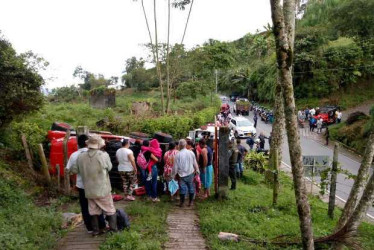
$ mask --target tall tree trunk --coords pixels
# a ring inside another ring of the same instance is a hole
[[[356,206],[358,202],[359,195],[364,187],[366,182],[369,175],[369,170],[371,166],[374,154],[374,136],[373,132],[370,136],[366,146],[365,153],[362,160],[358,173],[353,186],[350,192],[350,194],[346,203],[342,214],[340,218],[336,227],[336,232],[343,226],[344,226],[353,213]]]
[[[373,203],[374,197],[374,173],[370,178],[368,183],[365,188],[361,198],[357,206],[353,212],[351,217],[349,218],[347,222],[339,231],[334,234],[337,235],[343,235],[342,239],[345,239],[345,242],[348,246],[347,242],[351,243],[356,241],[355,236],[357,236],[357,230],[362,221],[363,218],[370,205]]]
[[[167,80],[167,97],[166,112],[169,113],[170,111],[170,94],[171,96],[170,89],[170,60],[169,56],[170,50],[169,52],[170,42],[170,10],[171,6],[170,4],[170,0],[168,0],[168,19],[167,44],[167,55],[166,62]]]
[[[282,160],[281,155],[282,157],[283,132],[284,130],[284,109],[282,93],[282,89],[279,77],[277,77],[275,89],[274,106],[274,120],[272,128],[271,138],[270,153],[270,161],[272,164],[271,169],[277,173],[279,173],[280,165]],[[276,178],[277,183],[274,183],[274,193],[279,193],[279,178]],[[273,205],[277,205],[277,195],[273,195]]]
[[[154,15],[155,33],[155,45],[156,63],[156,67],[157,73],[159,80],[161,96],[161,101],[162,115],[166,114],[165,113],[164,94],[163,85],[163,81],[162,76],[161,67],[159,59],[158,46],[158,38],[157,19],[156,4],[156,0],[154,0]]]
[[[192,0],[191,3],[187,19],[185,26],[184,32],[182,37],[181,44],[182,46],[184,41],[185,36],[189,21],[193,5],[194,1],[195,0]]]
[[[283,11],[279,0],[270,0],[271,6],[272,18],[274,26],[274,33],[276,45],[276,50],[278,67],[283,94],[283,98],[285,111],[285,117],[290,156],[291,160],[293,180],[296,200],[298,210],[303,247],[305,249],[314,249],[313,231],[312,227],[310,206],[309,205],[305,186],[303,180],[303,166],[301,158],[301,150],[298,128],[292,78],[293,48],[295,21],[295,0],[283,0]]]
[[[339,144],[337,143],[335,143],[333,156],[333,160],[331,172],[330,191],[328,209],[328,215],[332,220],[334,217],[335,200],[336,190],[336,184],[337,178],[338,164]]]
[[[155,50],[152,37],[149,24],[148,21],[147,15],[145,9],[144,4],[144,0],[141,0],[142,8],[146,23],[148,33],[150,41],[151,48],[154,61],[156,62],[156,59]]]

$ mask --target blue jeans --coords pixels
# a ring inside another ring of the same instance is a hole
[[[236,173],[240,173],[240,165],[241,164],[237,163],[235,165],[235,171]]]
[[[195,174],[193,173],[189,175],[184,177],[181,177],[179,182],[180,188],[180,195],[186,195],[188,190],[189,195],[190,194],[194,194],[195,192],[195,191],[193,182]]]
[[[242,173],[243,171],[243,163],[241,162],[239,163],[237,163],[236,170],[237,173]]]
[[[157,165],[154,165],[152,168],[152,178],[150,181],[146,181],[146,179],[148,175],[148,170],[144,170],[143,169],[142,174],[143,180],[145,183],[146,192],[147,196],[151,197],[152,198],[157,198],[157,182],[158,172]],[[144,176],[143,174],[143,170],[144,172]]]

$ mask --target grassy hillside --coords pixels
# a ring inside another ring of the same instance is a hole
[[[292,180],[288,177],[282,174],[280,181],[282,186],[279,196],[278,206],[272,208],[272,189],[267,185],[263,183],[264,176],[251,170],[246,170],[244,174],[244,180],[238,183],[237,191],[229,191],[229,200],[219,201],[212,199],[198,204],[198,209],[200,220],[200,225],[203,235],[206,237],[208,245],[211,249],[257,249],[301,249],[301,245],[292,245],[279,247],[279,245],[265,244],[256,244],[250,243],[245,240],[247,238],[263,241],[269,241],[274,240],[282,242],[288,242],[299,241],[300,233],[298,216],[295,201]],[[317,198],[309,196],[309,201],[311,206],[312,214],[313,228],[315,237],[326,236],[332,232],[341,213],[340,209],[336,209],[335,213],[335,217],[332,221],[327,215],[327,211],[328,205]],[[363,222],[359,229],[359,239],[364,249],[374,249],[374,225]],[[219,232],[228,232],[238,234],[245,237],[239,242],[224,242],[219,240],[217,236]],[[327,246],[318,245],[317,249],[328,249]]]
[[[25,178],[26,175],[21,171],[15,174],[16,166],[7,164],[3,160],[3,153],[0,158],[0,245],[0,249],[53,249],[62,232],[60,230],[62,218],[55,206],[41,207],[35,205],[35,197],[31,194],[31,191],[37,192],[38,188],[29,179]],[[24,190],[28,190],[27,194]]]

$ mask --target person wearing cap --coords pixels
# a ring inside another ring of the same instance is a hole
[[[105,144],[104,140],[99,135],[92,135],[86,142],[89,151],[81,153],[78,157],[76,165],[72,166],[70,172],[78,174],[82,177],[82,181],[85,188],[85,195],[88,201],[89,214],[91,215],[91,222],[93,230],[92,236],[100,234],[98,221],[100,215],[104,212],[109,223],[110,231],[117,232],[117,222],[116,211],[111,194],[111,186],[109,178],[109,172],[112,168],[112,164],[108,153],[100,150]]]
[[[77,174],[76,179],[76,186],[78,190],[79,194],[79,201],[81,209],[82,217],[88,233],[93,233],[93,230],[91,222],[91,217],[89,213],[88,206],[88,201],[85,196],[85,192],[83,183],[82,178],[79,174]],[[88,136],[84,134],[83,134],[79,136],[78,136],[77,140],[78,146],[78,150],[70,155],[70,157],[66,167],[66,171],[70,172],[71,167],[75,165],[76,165],[77,159],[80,154],[87,151],[88,149],[86,143]],[[105,230],[106,226],[103,214],[102,213],[99,217],[99,227],[101,231]]]

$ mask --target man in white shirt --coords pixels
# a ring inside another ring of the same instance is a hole
[[[118,170],[122,179],[123,183],[123,186],[124,194],[128,196],[126,196],[126,200],[132,201],[136,200],[135,199],[132,195],[135,185],[137,181],[137,169],[133,152],[130,148],[129,150],[130,144],[128,139],[124,139],[122,143],[122,148],[118,149],[116,153],[116,156],[119,164],[118,166]]]
[[[174,179],[177,173],[180,178],[179,184],[180,186],[180,202],[179,207],[183,207],[185,199],[185,195],[186,195],[188,190],[189,196],[189,206],[191,206],[194,198],[195,192],[193,182],[195,174],[199,174],[199,168],[194,153],[191,151],[186,149],[187,142],[183,138],[179,142],[179,151],[176,155],[174,159],[174,166],[172,170],[172,174],[171,175]]]
[[[342,113],[339,109],[337,115],[337,123],[340,123],[342,118]]]
[[[88,233],[92,233],[93,230],[91,222],[91,217],[88,210],[88,201],[85,196],[85,192],[83,183],[82,178],[80,174],[77,174],[76,181],[76,186],[78,190],[79,194],[79,199],[83,220],[84,222]],[[86,141],[89,137],[86,135],[80,135],[77,140],[78,147],[78,151],[75,152],[71,154],[68,162],[66,168],[67,171],[69,171],[73,165],[76,165],[77,159],[80,154],[87,151],[88,149],[86,146]],[[99,226],[100,230],[104,230],[106,226],[103,214],[99,217]]]

